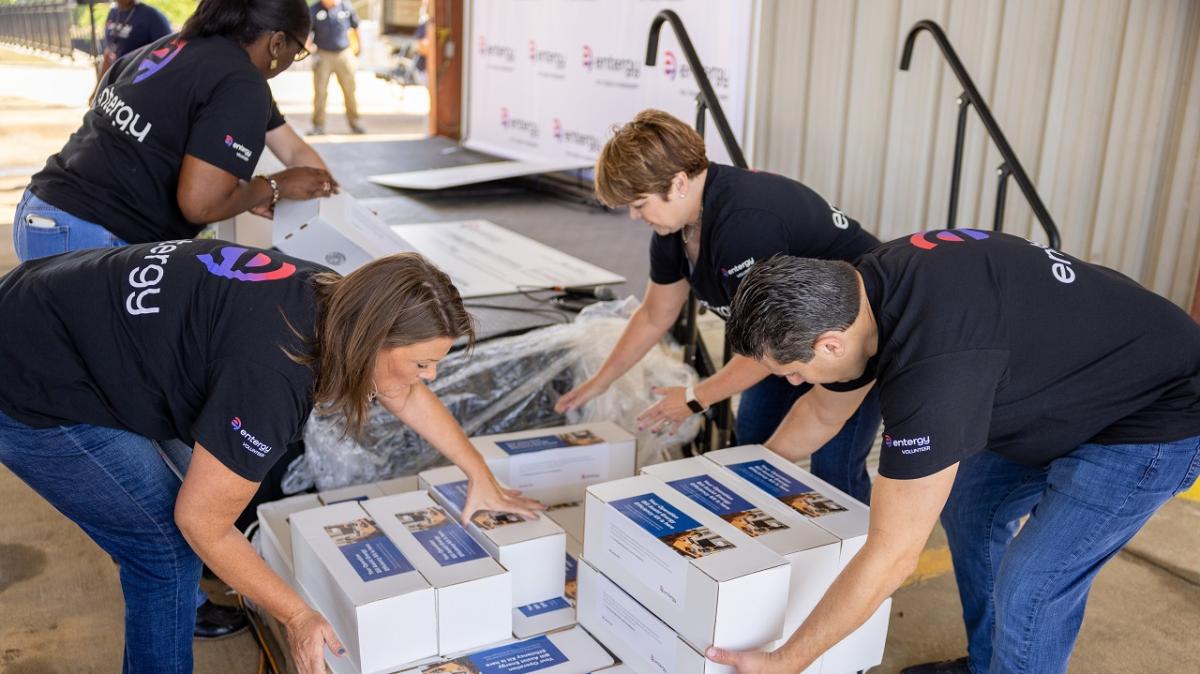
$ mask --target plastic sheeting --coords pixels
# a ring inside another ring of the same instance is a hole
[[[649,392],[653,386],[684,386],[697,382],[695,370],[681,362],[678,345],[666,344],[654,349],[602,395],[565,417],[552,409],[558,397],[596,372],[608,355],[639,302],[633,296],[623,300],[595,304],[582,311],[573,323],[539,329],[519,336],[491,340],[477,346],[473,353],[453,352],[439,364],[439,377],[429,385],[470,436],[604,420],[612,421],[636,434],[635,417],[655,400]],[[295,493],[313,487],[324,490],[410,474],[449,463],[441,454],[376,402],[371,408],[361,437],[357,440],[344,432],[344,418],[313,413],[305,430],[306,454],[290,466],[283,482],[284,493]],[[638,433],[638,466],[678,457],[682,446],[700,431],[700,418],[691,416],[673,435],[656,436],[648,432]]]

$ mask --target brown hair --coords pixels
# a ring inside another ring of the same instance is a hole
[[[656,109],[648,109],[641,112],[631,121],[614,129],[614,134],[601,150],[595,168],[595,193],[600,201],[610,207],[626,206],[644,195],[655,194],[665,197],[669,191],[672,178],[681,170],[691,178],[706,170],[709,164],[703,138],[690,126],[667,113]]]
[[[475,335],[471,316],[467,313],[459,293],[447,275],[417,253],[402,253],[372,261],[343,278],[334,272],[314,275],[318,314],[316,337],[309,340],[307,354],[291,356],[294,360],[315,370],[314,402],[323,412],[345,415],[347,432],[358,436],[366,419],[377,356],[381,349],[409,345],[440,338],[467,338],[469,348],[474,345]]]

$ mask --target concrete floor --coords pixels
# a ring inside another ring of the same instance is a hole
[[[0,519],[0,674],[112,672],[120,670],[123,608],[114,565],[84,534],[0,465],[0,487],[5,513]],[[1164,507],[1130,545],[1099,574],[1071,665],[1071,672],[1200,672],[1200,656],[1193,645],[1200,625],[1200,492],[1200,488]],[[78,90],[87,88],[89,75],[78,67],[53,65],[0,49],[0,274],[16,264],[11,245],[12,212],[29,177],[75,128],[82,111]],[[895,596],[884,663],[873,671],[889,673],[916,662],[955,657],[966,651],[957,595],[941,530],[930,539],[919,571]],[[368,129],[396,134],[421,134],[420,100],[372,85],[361,86]],[[196,672],[219,674],[258,672],[258,651],[248,633],[195,645]],[[282,108],[303,129],[307,101],[306,74],[296,73],[273,81]],[[331,130],[340,124],[336,86],[331,94]],[[205,588],[220,601],[230,601],[216,585]],[[707,338],[719,339],[719,331],[705,330]]]

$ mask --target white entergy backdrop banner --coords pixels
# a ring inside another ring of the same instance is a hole
[[[673,9],[681,18],[743,151],[753,72],[753,36],[759,1],[755,0],[469,0],[466,53],[468,77],[464,143],[471,148],[508,158],[550,162],[593,162],[614,126],[630,120],[640,110],[651,107],[665,110],[693,125],[699,88],[669,22],[661,28],[656,66],[644,66],[649,26],[654,16],[663,9]],[[710,115],[705,126],[709,155],[715,162],[730,162]]]

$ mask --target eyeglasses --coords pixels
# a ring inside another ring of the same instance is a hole
[[[299,48],[294,57],[294,61],[297,62],[301,61],[308,57],[310,53],[306,47],[304,42],[298,39],[286,31],[279,31],[284,33],[286,37],[296,43]]]

